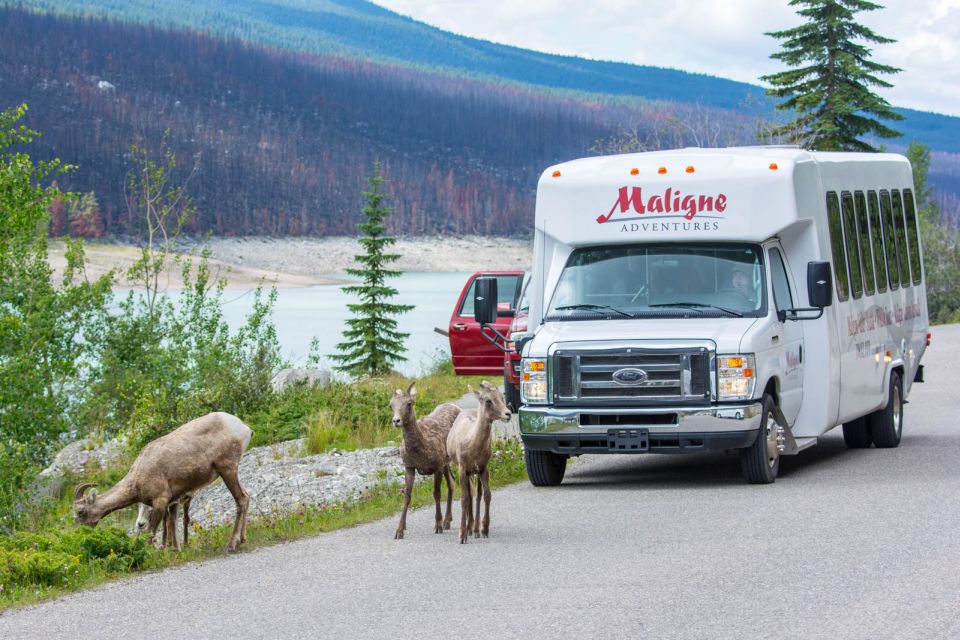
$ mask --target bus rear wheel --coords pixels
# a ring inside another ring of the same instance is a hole
[[[778,474],[780,461],[780,450],[779,446],[782,429],[775,420],[773,410],[775,402],[770,394],[764,394],[762,401],[763,409],[761,419],[761,425],[756,439],[751,446],[740,450],[741,466],[744,478],[751,484],[769,484],[774,482]]]
[[[885,408],[876,411],[867,417],[870,431],[875,445],[879,448],[894,448],[898,446],[902,437],[903,415],[903,388],[902,381],[898,372],[893,370],[890,375],[888,402]]]
[[[869,448],[873,441],[870,427],[865,416],[847,423],[843,423],[843,435],[846,446],[850,449]]]

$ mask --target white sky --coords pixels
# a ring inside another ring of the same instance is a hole
[[[674,68],[758,84],[758,76],[784,69],[781,64],[768,56],[780,49],[780,41],[763,34],[800,24],[800,19],[784,0],[445,0],[374,0],[377,4],[448,31],[545,52]],[[880,91],[893,105],[960,116],[960,0],[877,0],[887,8],[858,14],[858,19],[880,35],[898,40],[895,44],[873,45],[873,60],[904,69],[900,74],[883,77],[896,87]]]

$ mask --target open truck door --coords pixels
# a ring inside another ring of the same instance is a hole
[[[480,323],[475,316],[474,309],[476,280],[481,277],[495,278],[497,282],[497,318],[491,326],[501,335],[508,335],[511,323],[515,315],[524,273],[523,271],[490,271],[474,273],[466,282],[452,314],[448,328],[451,353],[455,372],[459,375],[471,375],[502,376],[504,369],[504,350],[489,338],[496,338],[491,331],[487,330],[487,336],[483,334]]]

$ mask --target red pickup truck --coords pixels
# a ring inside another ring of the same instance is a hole
[[[498,305],[497,322],[492,326],[503,336],[509,337],[512,331],[525,330],[526,310],[520,302],[524,271],[488,271],[475,273],[469,277],[462,290],[450,319],[448,331],[454,370],[459,375],[504,376],[505,400],[516,410],[519,406],[519,373],[515,366],[519,364],[519,355],[508,345],[497,339],[500,345],[495,344],[482,334],[473,312],[475,280],[480,276],[497,277]],[[493,332],[487,331],[486,336],[494,338]]]

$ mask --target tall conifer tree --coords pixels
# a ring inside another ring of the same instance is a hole
[[[796,118],[770,133],[814,150],[876,151],[862,136],[872,135],[882,138],[896,138],[902,134],[886,126],[878,120],[903,120],[903,116],[892,110],[888,102],[871,91],[871,87],[892,87],[878,75],[898,73],[900,69],[870,61],[871,49],[856,41],[884,44],[894,40],[880,36],[854,20],[854,13],[881,9],[881,5],[865,0],[791,0],[790,5],[803,7],[796,12],[807,19],[806,23],[794,28],[766,34],[783,41],[783,50],[770,56],[781,61],[792,69],[761,77],[772,85],[767,94],[787,99],[776,108],[795,112]]]
[[[397,331],[397,322],[392,316],[412,310],[414,305],[391,304],[388,300],[397,294],[397,290],[385,284],[388,278],[398,276],[401,272],[387,269],[387,265],[399,258],[400,254],[386,253],[386,249],[395,243],[395,238],[386,235],[385,219],[391,211],[386,205],[386,195],[381,190],[383,182],[378,161],[374,163],[374,175],[368,179],[370,191],[364,193],[365,207],[362,211],[365,221],[357,225],[365,235],[358,240],[366,252],[354,257],[362,267],[347,269],[348,273],[362,279],[361,284],[344,287],[345,292],[359,296],[361,303],[347,305],[354,317],[348,321],[349,328],[343,332],[344,341],[336,345],[338,352],[330,357],[340,363],[336,369],[356,375],[381,375],[390,371],[393,363],[407,360],[403,355],[405,338],[410,334]]]

